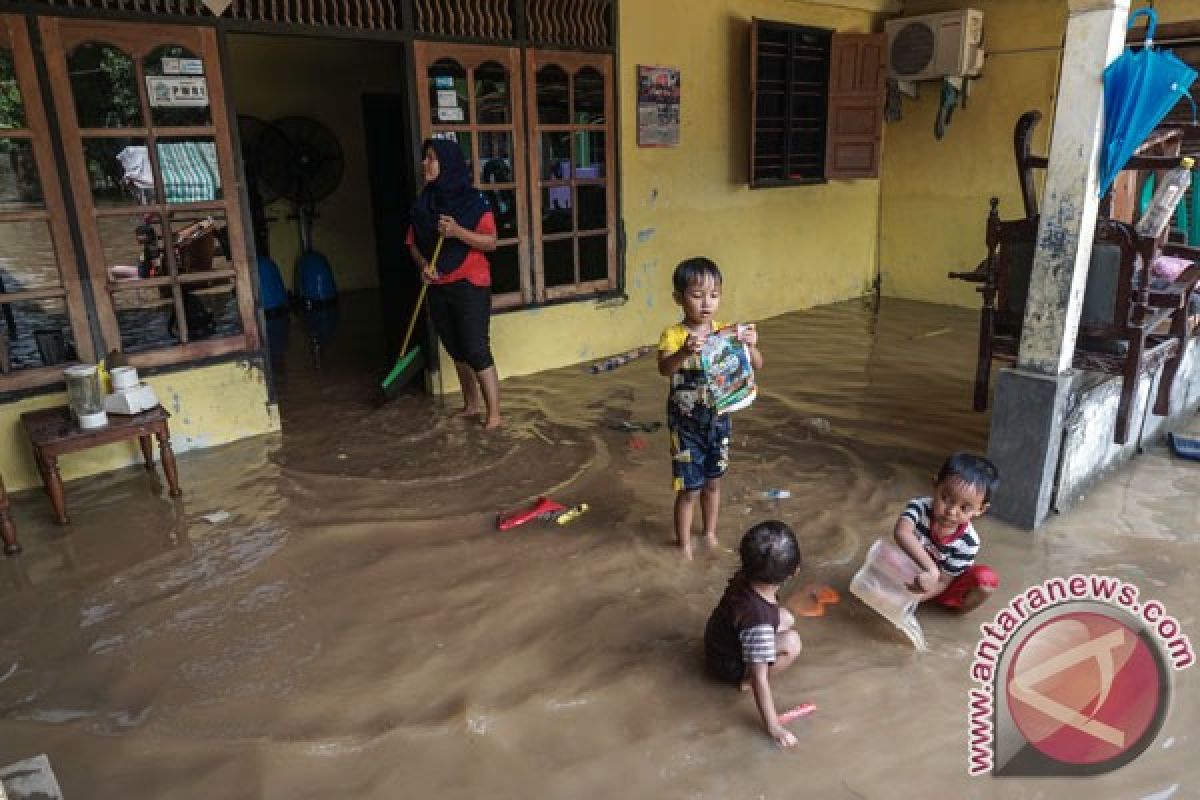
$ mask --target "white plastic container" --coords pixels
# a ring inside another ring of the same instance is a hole
[[[1195,162],[1192,158],[1186,157],[1181,160],[1180,165],[1168,171],[1157,188],[1149,207],[1136,224],[1136,231],[1141,237],[1158,238],[1166,227],[1191,183],[1191,172]]]
[[[919,596],[908,588],[915,580],[921,570],[911,557],[889,539],[879,539],[870,547],[863,565],[851,582],[849,590],[865,604],[887,619],[908,636],[918,650],[924,651],[928,649],[923,633],[915,616]]]
[[[126,390],[135,388],[139,382],[137,371],[134,367],[122,366],[124,367],[115,367],[110,370],[110,375],[113,391],[119,391]]]

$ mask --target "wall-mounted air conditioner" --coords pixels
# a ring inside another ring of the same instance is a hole
[[[888,45],[888,69],[890,77],[903,81],[919,81],[950,77],[977,76],[983,67],[984,53],[982,48],[983,28],[983,12],[975,9],[964,9],[955,11],[889,20],[885,25]]]

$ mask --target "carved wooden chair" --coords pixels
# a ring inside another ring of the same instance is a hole
[[[1123,376],[1114,440],[1121,445],[1128,441],[1134,397],[1139,375],[1165,364],[1154,407],[1156,414],[1167,414],[1173,378],[1179,366],[1188,340],[1188,301],[1200,277],[1200,251],[1139,236],[1130,223],[1101,216],[1097,224],[1073,362],[1076,368]],[[1046,158],[1029,155],[1029,141],[1040,114],[1028,111],[1017,123],[1014,138],[1018,171],[1026,217],[1008,221],[1000,220],[997,198],[992,198],[987,224],[987,258],[972,272],[950,273],[950,277],[980,284],[978,289],[983,299],[973,408],[982,412],[987,406],[992,360],[1015,362],[1019,345],[1038,231],[1036,196],[1032,170],[1046,165]],[[1160,252],[1187,258],[1194,263],[1167,286],[1151,288],[1150,266]],[[1179,158],[1163,158],[1177,163]]]

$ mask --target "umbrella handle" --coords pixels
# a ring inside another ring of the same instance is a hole
[[[1152,9],[1147,7],[1138,9],[1130,14],[1128,20],[1127,29],[1133,29],[1138,18],[1142,16],[1147,17],[1146,34],[1144,42],[1144,46],[1148,49],[1152,47],[1157,25],[1157,13]]]

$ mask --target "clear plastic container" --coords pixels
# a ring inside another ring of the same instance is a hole
[[[104,397],[100,382],[100,377],[96,366],[81,365],[67,368],[64,372],[70,409],[81,428],[90,428],[101,427],[107,424],[107,416],[104,410]]]
[[[1191,183],[1191,172],[1195,162],[1192,158],[1186,157],[1181,160],[1180,165],[1168,171],[1154,193],[1151,203],[1136,225],[1136,232],[1142,237],[1157,238],[1162,234]]]
[[[863,565],[851,582],[850,591],[863,602],[887,619],[908,636],[918,650],[928,650],[923,633],[916,619],[915,613],[919,597],[908,588],[915,580],[921,570],[911,557],[889,539],[879,539],[870,547]]]

